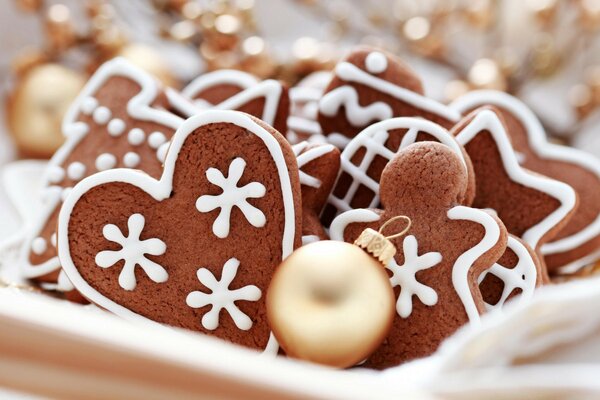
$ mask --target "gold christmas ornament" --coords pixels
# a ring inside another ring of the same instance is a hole
[[[178,86],[177,80],[170,71],[169,66],[159,52],[146,45],[137,43],[133,43],[125,46],[117,54],[125,58],[134,64],[158,78],[165,86],[174,87]]]
[[[389,220],[379,231],[366,228],[354,244],[337,241],[319,241],[299,248],[280,265],[273,276],[266,298],[268,320],[275,337],[288,356],[339,368],[351,367],[364,360],[378,347],[388,334],[395,314],[395,296],[385,266],[397,251],[389,239],[404,235],[411,225],[408,217],[401,216]],[[386,237],[381,233],[387,224],[399,219],[407,220],[407,226],[402,232]]]
[[[57,64],[48,63],[29,68],[16,82],[14,90],[10,93],[7,103],[7,120],[11,134],[19,151],[22,156],[40,158],[49,158],[62,143],[64,139],[61,129],[63,115],[82,88],[85,82],[83,74]]]

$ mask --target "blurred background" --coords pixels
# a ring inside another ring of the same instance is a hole
[[[330,69],[351,46],[361,43],[379,46],[399,55],[419,73],[429,96],[447,102],[470,89],[487,88],[505,90],[518,96],[532,107],[555,140],[600,154],[600,81],[600,0],[379,0],[375,1],[345,0],[320,1],[316,0],[139,0],[117,1],[100,0],[56,1],[32,0],[0,0],[0,100],[2,112],[0,130],[0,164],[16,158],[48,158],[63,140],[59,128],[62,115],[89,75],[102,62],[117,55],[124,56],[153,73],[168,85],[178,88],[204,71],[225,68],[243,69],[262,78],[275,77],[293,84],[311,72]]]

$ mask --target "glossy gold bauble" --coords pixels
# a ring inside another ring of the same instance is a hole
[[[288,356],[340,368],[353,366],[367,358],[382,342],[390,330],[395,311],[394,293],[383,265],[356,245],[335,241],[320,241],[299,248],[280,265],[275,273],[267,294],[267,314],[271,328],[279,343]]]
[[[62,118],[68,108],[83,87],[85,80],[83,74],[57,64],[47,63],[31,67],[18,78],[13,91],[9,95],[7,103],[7,120],[9,129],[22,156],[41,158],[49,158],[63,142],[64,138],[61,129]]]
[[[135,65],[143,69],[159,79],[165,86],[174,87],[178,86],[177,80],[171,72],[169,67],[164,58],[160,53],[149,46],[143,44],[135,43],[124,46],[119,52],[118,55],[123,57]]]

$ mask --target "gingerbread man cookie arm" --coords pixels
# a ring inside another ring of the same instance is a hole
[[[498,220],[485,211],[463,206],[456,206],[449,210],[447,214],[448,218],[455,220],[465,220],[474,222],[480,224],[484,229],[484,235],[479,243],[458,257],[453,267],[452,276],[452,280],[454,288],[464,306],[466,313],[471,323],[479,323],[480,318],[480,314],[473,298],[473,294],[469,285],[469,273],[482,255],[495,248],[502,238],[502,232]]]
[[[502,92],[490,90],[481,90],[468,93],[452,103],[450,107],[460,112],[465,112],[478,106],[488,104],[507,109],[518,118],[525,128],[531,147],[539,156],[549,159],[573,163],[592,172],[600,179],[600,160],[588,153],[572,148],[549,143],[544,129],[540,122],[529,108],[517,98]],[[549,255],[566,251],[576,248],[600,234],[600,214],[595,220],[582,230],[572,235],[553,242],[544,244],[541,249],[543,254]]]
[[[479,132],[488,131],[497,145],[506,172],[513,181],[540,191],[560,201],[560,206],[542,220],[523,233],[522,237],[534,250],[547,233],[567,217],[575,208],[577,204],[577,196],[573,188],[567,184],[547,177],[531,173],[525,170],[519,165],[514,151],[503,126],[497,115],[492,110],[481,110],[475,117],[456,137],[459,144],[466,146]]]
[[[280,185],[283,196],[285,223],[282,242],[282,259],[286,258],[294,250],[294,242],[296,234],[293,189],[283,152],[276,138],[253,120],[250,116],[240,112],[232,111],[220,111],[212,110],[186,120],[177,131],[172,141],[165,163],[164,172],[159,181],[141,172],[127,169],[116,169],[104,171],[88,177],[79,182],[73,189],[65,201],[60,213],[58,223],[58,244],[60,261],[65,271],[75,286],[84,296],[100,306],[127,319],[149,321],[148,319],[137,314],[111,300],[89,285],[79,273],[70,255],[69,228],[71,213],[79,200],[88,192],[94,188],[106,184],[116,182],[122,182],[138,187],[158,201],[168,198],[171,194],[176,161],[180,151],[187,137],[202,126],[213,123],[230,123],[246,129],[261,139],[273,158],[279,175]],[[269,346],[275,346],[272,342]]]

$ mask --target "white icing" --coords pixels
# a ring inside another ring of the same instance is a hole
[[[346,119],[355,127],[362,127],[372,121],[378,121],[388,119],[393,116],[393,112],[390,106],[383,102],[374,102],[366,106],[360,106],[358,98],[358,94],[355,88],[351,86],[341,86],[327,93],[320,99],[319,106],[321,113],[329,117],[333,117],[337,115],[340,107],[344,106]]]
[[[249,285],[236,289],[230,289],[229,286],[235,278],[240,262],[236,258],[231,258],[224,264],[220,281],[218,281],[211,271],[205,268],[200,268],[197,272],[197,276],[200,283],[210,290],[210,294],[200,291],[194,291],[188,294],[186,300],[186,304],[193,308],[200,308],[210,305],[211,309],[203,315],[201,322],[203,327],[209,330],[215,330],[219,325],[220,310],[224,309],[228,312],[237,327],[242,330],[249,330],[252,326],[252,320],[237,307],[235,301],[255,301],[259,300],[262,294],[260,289],[253,285]]]
[[[96,108],[93,113],[93,119],[95,123],[102,125],[108,123],[111,117],[111,112],[107,107],[101,106],[97,108]]]
[[[53,233],[50,237],[50,241],[52,246],[55,247],[56,247],[57,240],[56,233]]]
[[[68,166],[67,171],[67,176],[72,180],[76,181],[80,180],[84,177],[86,170],[86,168],[84,164],[76,161],[77,162],[73,162]]]
[[[70,193],[71,192],[73,188],[71,187],[66,187],[62,189],[61,194],[61,200],[64,201]]]
[[[102,153],[96,158],[95,163],[96,169],[99,171],[104,171],[115,167],[117,162],[117,161],[116,157],[112,154],[108,153]]]
[[[419,256],[418,253],[418,244],[416,238],[411,235],[404,238],[403,245],[403,253],[405,261],[402,265],[398,265],[393,257],[387,267],[393,274],[390,280],[393,287],[400,286],[400,293],[397,300],[396,309],[399,316],[403,318],[408,318],[412,312],[412,296],[416,295],[422,303],[428,306],[434,306],[438,300],[438,296],[435,290],[417,281],[416,273],[433,267],[442,261],[442,255],[438,252],[429,252]]]
[[[118,261],[123,260],[124,264],[118,279],[119,285],[124,289],[129,291],[134,290],[137,284],[135,273],[135,267],[139,265],[146,274],[153,282],[162,283],[168,281],[168,274],[165,268],[155,262],[148,259],[145,254],[156,256],[164,254],[166,250],[166,245],[162,240],[155,238],[140,240],[141,234],[145,225],[145,219],[143,215],[139,214],[133,214],[128,219],[128,236],[125,236],[117,226],[113,224],[109,224],[105,225],[102,231],[103,235],[107,240],[117,243],[123,247],[119,250],[105,250],[98,253],[95,258],[96,264],[102,268],[108,268],[114,266]]]
[[[115,58],[100,66],[92,76],[65,114],[62,125],[62,131],[67,139],[54,155],[49,162],[46,177],[56,177],[57,171],[61,171],[60,179],[45,179],[52,183],[60,183],[66,174],[62,167],[72,152],[90,131],[88,125],[80,121],[81,115],[91,115],[98,104],[94,96],[105,84],[109,79],[115,76],[122,76],[136,83],[141,89],[128,102],[126,108],[127,113],[131,119],[156,123],[174,130],[182,123],[183,119],[166,110],[155,108],[151,105],[159,94],[159,85],[157,80],[151,75],[122,58]],[[39,218],[31,228],[19,257],[19,261],[24,277],[33,278],[45,275],[59,268],[60,264],[58,257],[53,257],[41,263],[33,265],[29,260],[29,256],[32,240],[39,236],[51,215],[60,205],[62,192],[58,190],[51,190],[49,198],[45,200],[44,208],[40,213]]]
[[[386,56],[380,52],[372,52],[365,58],[365,64],[367,71],[373,74],[378,74],[384,72],[387,68],[388,65]]]
[[[312,135],[319,135],[322,133],[320,125],[318,121],[312,120],[306,118],[295,116],[289,116],[287,120],[288,129],[294,132],[300,132]]]
[[[302,238],[302,244],[303,246],[314,242],[320,241],[320,240],[319,236],[315,235],[303,235]]]
[[[139,128],[134,128],[129,131],[127,139],[128,139],[128,143],[132,145],[133,146],[138,146],[142,144],[144,142],[145,138],[145,134],[143,130]]]
[[[262,211],[248,203],[248,198],[260,198],[264,196],[266,192],[265,186],[258,182],[251,182],[239,188],[237,185],[243,174],[246,166],[246,161],[238,157],[232,161],[229,167],[228,175],[226,178],[222,172],[214,168],[209,168],[206,172],[206,176],[209,181],[222,189],[222,193],[218,195],[203,195],[198,198],[196,202],[196,208],[201,212],[209,212],[220,207],[220,212],[213,224],[213,233],[220,238],[226,238],[229,234],[231,214],[233,207],[238,207],[250,224],[256,227],[263,227],[266,223],[266,217]]]
[[[123,157],[123,165],[126,167],[130,168],[134,168],[138,166],[141,160],[140,155],[134,152],[127,152]]]
[[[521,167],[518,162],[505,129],[496,113],[490,110],[481,110],[475,117],[456,137],[457,142],[465,146],[479,134],[484,131],[488,131],[497,145],[505,171],[511,180],[522,185],[542,192],[556,199],[561,203],[559,207],[536,224],[528,228],[521,237],[534,249],[538,246],[540,239],[564,219],[576,206],[576,193],[568,184],[540,175],[531,173]]]
[[[37,255],[40,255],[44,253],[47,249],[47,243],[45,239],[41,237],[37,237],[32,241],[31,248],[33,253]]]
[[[239,87],[241,91],[256,85],[258,81],[253,75],[237,70],[219,70],[204,74],[190,82],[182,91],[182,94],[187,97],[192,99],[196,97],[201,93],[207,89],[221,85],[233,85]]]
[[[165,142],[167,143],[163,143],[158,149],[156,153],[157,159],[162,163],[164,163],[170,144],[170,142]]]
[[[58,184],[64,179],[65,175],[65,171],[62,167],[58,166],[49,166],[46,171],[46,180],[50,183],[54,184]]]
[[[464,306],[467,315],[471,323],[479,323],[480,319],[479,312],[475,304],[469,285],[469,271],[478,259],[497,244],[500,238],[500,227],[496,221],[490,214],[485,211],[463,206],[456,206],[447,212],[448,218],[454,220],[468,220],[480,224],[484,229],[484,236],[479,243],[462,254],[455,261],[452,271],[452,282],[455,290]]]
[[[163,133],[158,131],[154,132],[152,132],[148,137],[148,143],[151,148],[156,149],[157,149],[163,144],[167,141],[167,139]]]
[[[345,212],[339,215],[332,221],[329,231],[331,240],[344,241],[344,232],[347,226],[352,223],[368,223],[377,221],[381,218],[377,213],[369,209],[354,209]]]
[[[116,118],[114,118],[109,122],[107,126],[107,130],[110,135],[114,137],[120,136],[124,131],[126,127],[126,125],[124,121],[120,119]]]
[[[541,158],[566,162],[575,164],[592,172],[600,179],[600,161],[591,154],[569,147],[555,144],[548,142],[545,131],[540,122],[529,108],[517,98],[503,92],[488,90],[481,90],[467,93],[449,106],[459,112],[463,113],[482,105],[493,105],[507,110],[521,121],[524,127],[527,135],[530,148]],[[559,253],[571,250],[600,234],[600,224],[596,218],[588,226],[568,237],[544,244],[541,248],[542,253],[546,255]]]
[[[451,149],[457,154],[466,170],[467,165],[460,147],[451,134],[444,128],[432,122],[420,118],[406,117],[398,117],[376,123],[368,127],[361,132],[346,145],[341,155],[341,163],[340,174],[346,171],[352,178],[352,182],[343,197],[338,197],[333,191],[328,198],[329,204],[333,205],[340,213],[352,209],[350,204],[360,186],[365,186],[373,192],[374,196],[368,207],[373,208],[379,206],[379,182],[366,174],[374,159],[378,156],[391,160],[396,153],[385,146],[389,136],[389,131],[398,130],[407,130],[398,149],[402,149],[415,142],[419,132],[426,133]],[[351,160],[360,149],[366,151],[359,165],[355,165]]]
[[[322,156],[336,149],[334,145],[326,144],[312,148],[307,151],[303,151],[308,147],[309,142],[302,142],[292,146],[298,164],[300,181],[301,185],[317,188],[321,187],[321,181],[313,176],[312,176],[301,170],[304,166]]]
[[[500,298],[496,304],[490,304],[486,303],[486,309],[491,311],[503,308],[510,294],[517,289],[521,289],[521,293],[517,298],[519,302],[526,302],[531,299],[536,286],[537,276],[537,269],[534,261],[527,249],[524,245],[512,236],[509,235],[508,240],[507,248],[513,250],[519,260],[514,268],[508,268],[496,263],[489,269],[480,275],[478,279],[480,284],[484,280],[488,273],[502,280],[504,284],[502,293]]]
[[[91,115],[98,106],[98,100],[92,97],[86,97],[81,99],[80,100],[80,109],[83,114],[87,115]]]
[[[71,257],[68,233],[71,214],[75,205],[89,190],[110,182],[122,182],[131,184],[146,192],[157,201],[161,201],[170,197],[173,189],[173,178],[176,162],[183,144],[190,134],[206,124],[217,123],[231,123],[246,129],[262,141],[268,150],[275,164],[278,176],[271,179],[278,179],[283,201],[283,211],[284,221],[281,245],[281,260],[286,258],[294,251],[294,241],[296,234],[295,226],[296,219],[292,186],[290,176],[281,146],[275,137],[242,112],[211,110],[189,118],[181,124],[171,141],[171,146],[166,158],[162,176],[157,180],[141,172],[129,169],[109,170],[95,174],[84,179],[76,186],[61,208],[58,220],[58,252],[63,268],[74,285],[84,296],[97,305],[129,320],[148,322],[147,318],[135,313],[106,297],[88,284],[79,273]],[[271,349],[275,345],[270,341]]]

